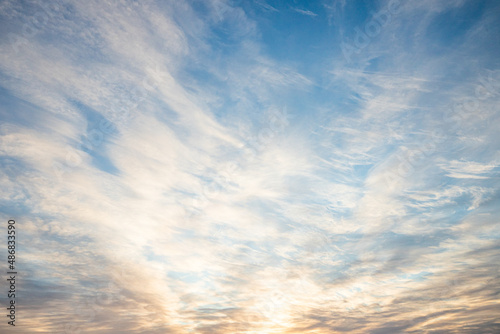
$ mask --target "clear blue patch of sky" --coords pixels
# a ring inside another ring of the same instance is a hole
[[[45,111],[39,107],[14,95],[8,90],[0,86],[0,118],[3,124],[8,123],[20,125],[27,128],[34,129],[42,129],[44,125],[44,117]],[[0,73],[0,80],[9,80],[10,78]]]
[[[469,1],[463,5],[440,14],[436,16],[428,27],[426,33],[426,40],[432,48],[436,51],[446,52],[448,48],[460,43],[463,42],[465,35],[481,18],[487,7],[487,1]]]
[[[156,254],[151,246],[145,246],[143,249],[144,255],[145,255],[147,260],[157,262],[164,263],[168,262],[168,259],[164,256],[157,254]]]
[[[106,145],[114,134],[116,133],[116,130],[112,130],[109,134],[101,129],[101,122],[107,122],[107,124],[111,124],[111,122],[105,118],[98,112],[78,101],[71,101],[80,111],[87,121],[86,133],[80,137],[80,143],[76,144],[78,148],[81,143],[81,149],[92,157],[92,164],[100,170],[110,174],[117,175],[119,171],[109,158],[106,155]]]
[[[346,13],[340,17],[343,21],[330,25],[328,12],[323,1],[268,1],[267,3],[276,8],[278,12],[269,12],[263,17],[257,8],[254,15],[250,17],[256,20],[261,28],[262,39],[266,51],[270,56],[299,64],[305,69],[313,67],[316,62],[321,61],[319,55],[340,53],[340,36],[337,27],[341,25],[347,31],[354,33],[354,27],[363,24],[369,11],[375,8],[373,1],[355,1],[347,2]],[[316,16],[305,15],[295,9],[313,12]],[[256,3],[254,7],[260,7]]]

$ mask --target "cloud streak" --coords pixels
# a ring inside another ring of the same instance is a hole
[[[398,13],[366,45],[346,59],[341,47],[346,33],[365,26],[373,16],[395,4],[391,1],[357,11],[348,3],[320,3],[315,8],[336,8],[333,38],[328,15],[294,8],[295,12],[311,17],[318,40],[287,23],[295,14],[264,2],[239,7],[227,1],[135,2],[131,1],[26,3],[4,1],[2,7],[0,118],[0,211],[5,220],[14,216],[23,235],[19,248],[23,288],[20,293],[19,334],[40,331],[55,333],[408,333],[422,332],[473,333],[498,331],[499,184],[498,179],[499,72],[496,60],[494,13],[499,7],[493,2],[447,1],[413,3],[400,1]],[[3,321],[0,330],[11,330]],[[289,39],[277,38],[289,32]]]

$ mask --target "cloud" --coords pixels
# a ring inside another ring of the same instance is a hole
[[[318,14],[315,13],[311,11],[307,10],[305,10],[297,8],[293,8],[293,10],[301,14],[308,16],[314,17],[318,15]]]
[[[440,167],[447,172],[448,172],[447,176],[457,178],[487,179],[489,177],[480,174],[490,174],[488,173],[498,166],[495,164],[484,164],[478,163],[471,161],[458,161],[454,160],[449,162],[448,166]]]
[[[89,2],[4,3],[0,61],[1,88],[0,127],[0,206],[3,217],[14,215],[23,236],[19,252],[23,262],[23,331],[119,333],[202,333],[415,332],[425,327],[430,331],[456,332],[495,331],[498,259],[498,73],[495,69],[492,16],[496,5],[475,6],[473,1],[402,3],[400,11],[347,62],[335,37],[305,49],[297,32],[284,44],[272,38],[273,29],[286,33],[290,27],[253,16],[253,4],[242,8],[226,1],[161,3]],[[348,21],[355,14],[346,2],[339,1],[332,8],[342,38],[372,20],[369,7],[359,11],[361,26]],[[263,2],[254,5],[277,15],[291,15]],[[293,8],[299,14],[320,17],[314,12]],[[389,2],[372,9],[376,13],[389,6]],[[440,28],[446,23],[455,39]],[[326,40],[331,34],[317,30]]]

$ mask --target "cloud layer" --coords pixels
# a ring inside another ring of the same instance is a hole
[[[15,218],[19,228],[19,333],[491,333],[499,331],[499,170],[500,87],[498,5],[495,1],[390,1],[367,5],[338,1],[281,3],[260,1],[245,3],[214,1],[85,1],[3,1],[0,5],[0,78],[0,178],[2,219]],[[4,320],[0,329],[10,330]]]

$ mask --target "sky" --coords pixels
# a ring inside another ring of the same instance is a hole
[[[3,258],[7,253],[7,221],[15,218],[17,271],[16,328],[7,323],[7,263],[3,261],[0,300],[2,307],[1,333],[317,333],[500,333],[500,2],[483,0],[288,0],[148,0],[72,1],[0,0],[0,209]]]

